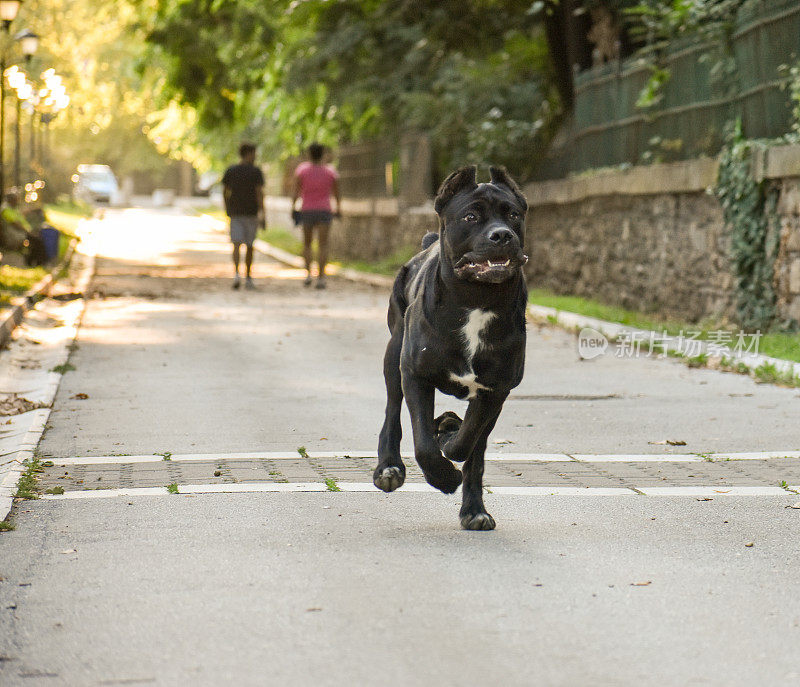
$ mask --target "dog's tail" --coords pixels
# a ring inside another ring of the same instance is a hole
[[[429,232],[425,234],[422,240],[422,249],[426,249],[429,247],[439,239],[439,234],[436,232]]]

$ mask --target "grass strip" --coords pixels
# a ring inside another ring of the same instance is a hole
[[[558,295],[543,289],[531,289],[529,295],[529,303],[579,314],[585,316],[660,333],[666,331],[668,335],[676,336],[681,333],[700,332],[698,339],[709,340],[718,332],[723,331],[732,333],[735,342],[738,331],[728,327],[715,327],[709,323],[693,323],[673,319],[661,318],[654,314],[644,313],[577,296],[568,296]],[[759,341],[758,353],[772,357],[800,362],[800,334],[788,332],[764,332]]]

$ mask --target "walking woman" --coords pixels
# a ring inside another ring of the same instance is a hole
[[[309,161],[301,163],[295,171],[295,181],[292,202],[292,212],[294,216],[297,199],[301,199],[301,210],[300,214],[304,238],[304,256],[307,273],[304,285],[308,286],[312,283],[311,270],[313,236],[316,228],[318,244],[318,275],[316,288],[324,289],[326,285],[325,276],[325,268],[328,256],[328,240],[331,221],[334,214],[331,207],[331,195],[336,199],[335,215],[339,215],[341,203],[338,185],[338,174],[334,168],[324,164],[325,147],[318,143],[312,143],[308,149]]]

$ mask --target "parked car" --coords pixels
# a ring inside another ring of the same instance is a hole
[[[195,186],[193,193],[193,195],[201,197],[209,197],[213,191],[215,186],[218,186],[221,178],[218,172],[211,171],[200,174]]]
[[[73,184],[73,196],[76,200],[91,203],[104,203],[113,204],[118,201],[120,194],[118,182],[112,170],[108,165],[94,164],[81,164],[72,178]]]

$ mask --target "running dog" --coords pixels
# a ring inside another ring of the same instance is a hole
[[[390,299],[388,321],[391,337],[383,360],[387,393],[386,417],[379,438],[378,463],[373,476],[375,486],[388,493],[404,484],[405,468],[400,455],[402,403],[404,396],[411,416],[415,457],[428,483],[445,493],[454,493],[462,482],[462,473],[452,463],[464,462],[460,523],[466,530],[493,530],[496,523],[483,504],[482,485],[485,447],[508,395],[522,380],[525,354],[527,289],[522,269],[528,258],[523,252],[526,201],[520,189],[503,168],[490,168],[490,183],[477,183],[477,169],[473,166],[459,169],[444,181],[433,204],[439,217],[439,233],[429,233],[423,240],[423,250],[399,270]],[[434,418],[435,390],[469,401],[463,421],[453,411]]]

